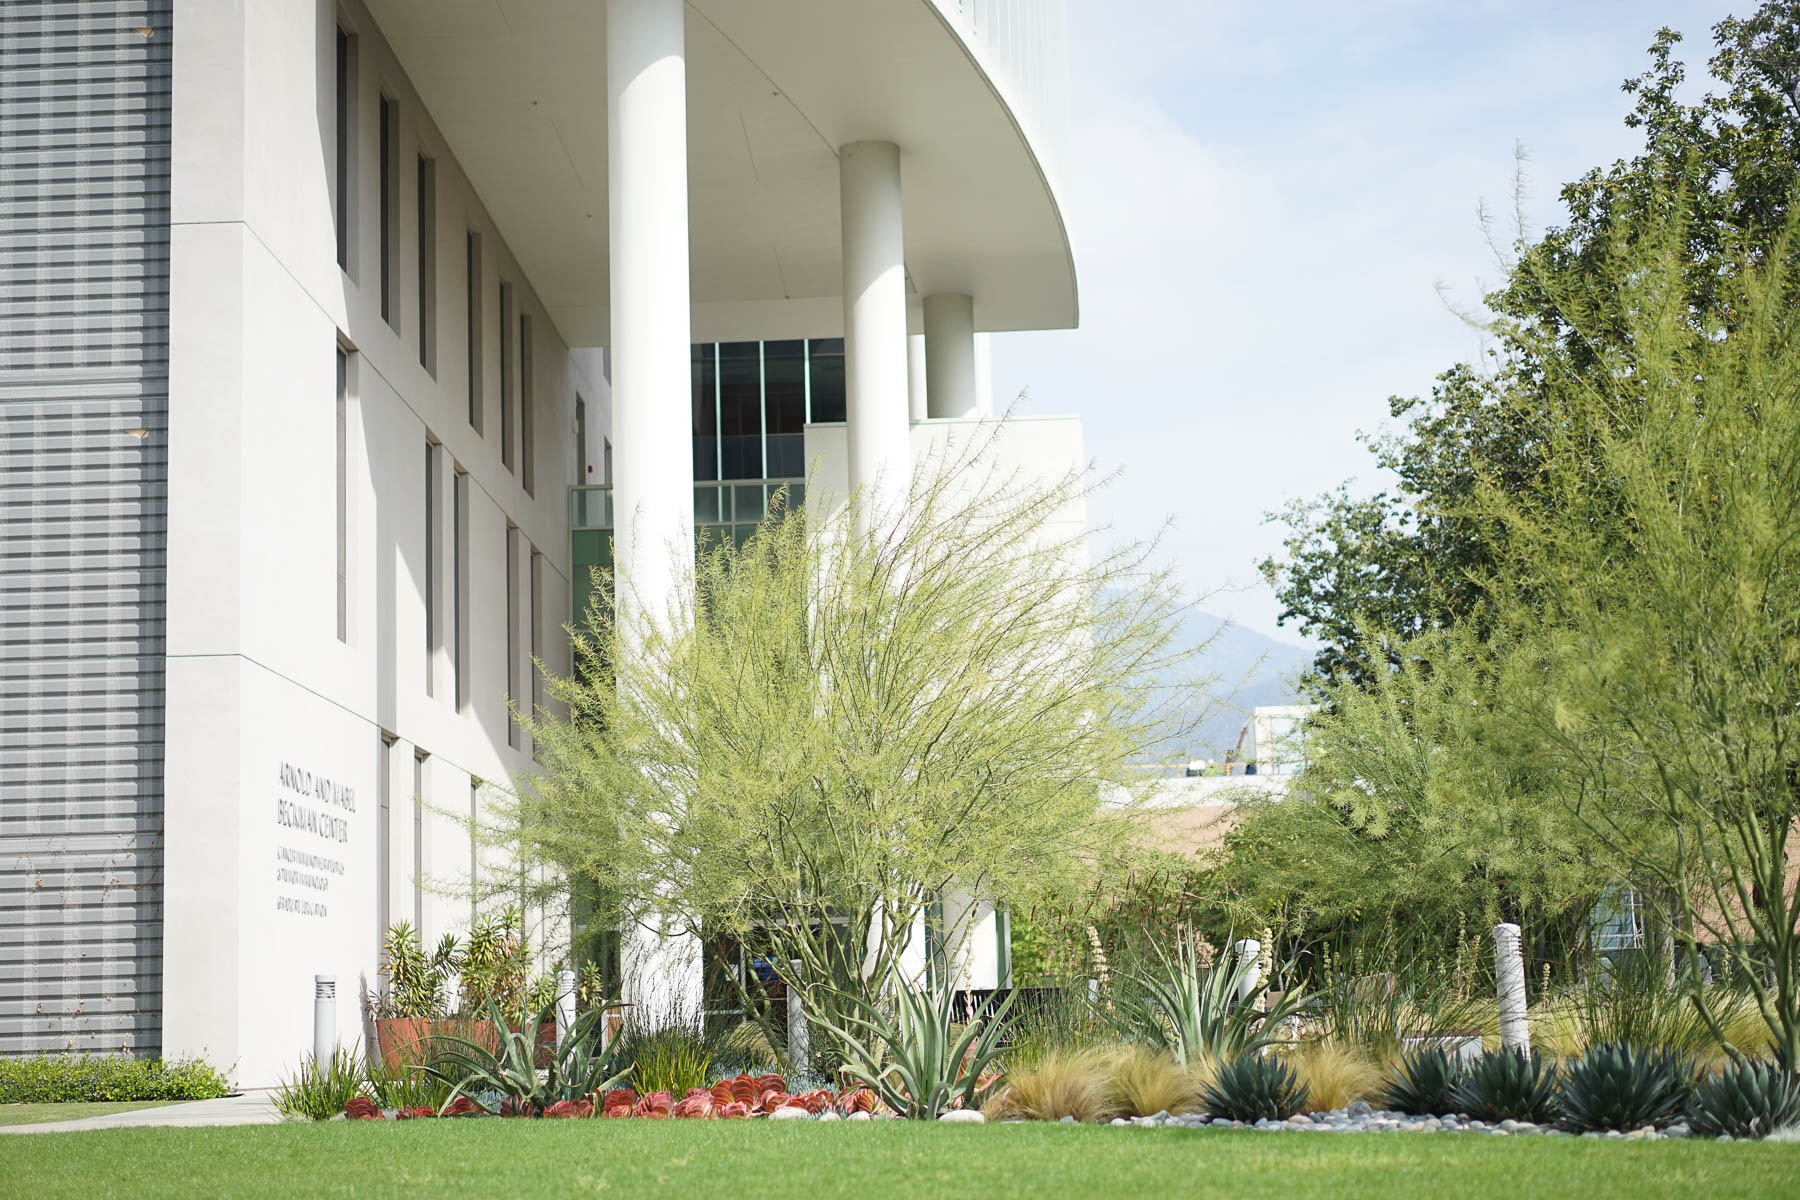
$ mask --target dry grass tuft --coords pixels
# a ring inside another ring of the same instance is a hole
[[[1147,1116],[1162,1112],[1174,1113],[1194,1110],[1200,1103],[1200,1088],[1193,1073],[1179,1065],[1169,1054],[1138,1045],[1128,1045],[1118,1048],[1111,1056],[1108,1064],[1110,1108],[1117,1114],[1127,1116]]]
[[[1080,1049],[1055,1049],[1043,1054],[1030,1068],[1009,1072],[1006,1089],[989,1105],[995,1116],[1015,1116],[1044,1121],[1055,1121],[1070,1115],[1080,1122],[1092,1121],[1109,1115],[1108,1062],[1100,1051]]]
[[[1360,1050],[1335,1041],[1321,1039],[1305,1043],[1292,1053],[1291,1060],[1301,1083],[1307,1088],[1307,1101],[1304,1111],[1311,1113],[1340,1109],[1359,1099],[1372,1099],[1381,1089],[1382,1073],[1379,1067]]]

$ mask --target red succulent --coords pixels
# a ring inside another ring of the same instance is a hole
[[[747,1119],[751,1114],[749,1106],[741,1101],[733,1101],[723,1106],[719,1111],[719,1116],[726,1119]]]
[[[633,1115],[658,1119],[669,1118],[673,1106],[673,1098],[668,1091],[658,1091],[642,1097],[633,1110]]]
[[[356,1096],[345,1105],[345,1117],[354,1120],[380,1120],[385,1119],[383,1113],[371,1099],[363,1096]]]
[[[459,1095],[445,1110],[444,1115],[455,1116],[472,1115],[481,1111],[478,1107],[469,1097]]]

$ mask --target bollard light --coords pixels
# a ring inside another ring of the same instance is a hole
[[[315,1063],[323,1064],[331,1058],[336,1048],[336,990],[335,977],[331,975],[315,975],[315,987],[313,1049]]]

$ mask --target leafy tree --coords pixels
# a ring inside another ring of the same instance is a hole
[[[1715,25],[1710,73],[1719,88],[1691,106],[1676,99],[1685,71],[1674,55],[1681,35],[1664,28],[1650,49],[1650,67],[1623,85],[1635,104],[1625,123],[1644,134],[1641,153],[1584,175],[1561,190],[1569,220],[1534,243],[1516,243],[1507,282],[1485,301],[1496,315],[1491,374],[1457,365],[1440,376],[1430,398],[1392,398],[1389,414],[1407,424],[1397,436],[1364,438],[1380,466],[1398,477],[1394,488],[1360,499],[1343,488],[1278,514],[1288,528],[1282,553],[1261,563],[1289,619],[1322,643],[1314,668],[1323,681],[1373,682],[1358,646],[1364,621],[1404,638],[1454,623],[1484,629],[1484,593],[1478,582],[1503,558],[1507,527],[1486,519],[1475,502],[1478,479],[1504,487],[1523,505],[1543,499],[1543,431],[1557,420],[1549,375],[1604,371],[1610,353],[1624,348],[1632,323],[1613,274],[1617,252],[1665,228],[1672,197],[1683,196],[1688,243],[1682,248],[1682,287],[1695,311],[1718,311],[1718,283],[1743,245],[1767,247],[1788,217],[1800,164],[1800,0],[1766,0],[1752,16]],[[1576,293],[1588,298],[1579,328],[1566,320],[1564,301]]]
[[[1558,303],[1558,321],[1541,335],[1575,337],[1618,312],[1626,315],[1619,342],[1590,338],[1595,368],[1557,367],[1544,377],[1560,418],[1544,428],[1544,504],[1523,506],[1506,489],[1483,482],[1481,510],[1507,526],[1504,556],[1489,583],[1497,622],[1520,648],[1502,659],[1495,692],[1502,717],[1561,780],[1568,810],[1616,853],[1630,880],[1673,896],[1683,942],[1719,945],[1734,977],[1749,987],[1786,1063],[1800,1063],[1800,898],[1794,889],[1796,822],[1800,822],[1800,311],[1795,306],[1794,217],[1777,235],[1751,234],[1718,245],[1724,268],[1708,286],[1711,307],[1696,307],[1689,252],[1696,236],[1682,197],[1673,197],[1660,231],[1614,242],[1607,274],[1619,287],[1598,297],[1547,280],[1543,293]],[[1700,200],[1695,221],[1707,221],[1707,201]]]
[[[1176,664],[1193,659],[1174,639],[1181,611],[1166,575],[1145,568],[1142,547],[1091,560],[1068,508],[1086,487],[1079,472],[1044,483],[981,469],[990,440],[979,438],[921,468],[900,513],[865,514],[860,495],[832,512],[819,502],[766,523],[747,544],[708,547],[693,567],[698,604],[660,615],[615,688],[606,665],[624,651],[609,602],[612,580],[600,577],[589,626],[575,630],[575,673],[546,680],[553,710],[523,717],[542,761],[504,822],[528,861],[604,887],[625,921],[699,940],[727,937],[759,954],[823,1016],[880,996],[923,922],[939,920],[943,897],[960,891],[1019,908],[1080,882],[1126,835],[1136,786],[1126,766],[1189,727],[1196,685],[1167,683]],[[940,931],[953,947],[963,930]]]

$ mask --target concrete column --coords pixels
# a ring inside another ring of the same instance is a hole
[[[614,454],[614,503],[619,622],[628,646],[648,629],[647,621],[663,621],[691,584],[684,554],[691,554],[692,474],[689,362],[690,314],[683,0],[607,0],[607,66],[609,141],[609,232]]]
[[[928,414],[931,418],[963,418],[977,415],[979,406],[972,297],[963,294],[942,293],[925,297],[923,305]]]
[[[908,345],[899,148],[891,142],[869,141],[848,144],[839,151],[845,329],[849,486],[867,490],[865,511],[889,509],[905,498],[911,482],[908,388]]]
[[[928,417],[927,386],[927,375],[925,338],[923,334],[908,334],[908,349],[909,413],[911,422],[923,421]]]
[[[622,686],[629,686],[633,649],[691,599],[692,473],[689,360],[690,316],[684,7],[682,0],[607,0],[607,70],[609,141],[609,228],[615,549],[618,619],[623,645]],[[687,940],[629,926],[623,932],[627,999],[642,1004],[641,1018],[652,1020],[682,1012],[697,1019],[701,984],[697,948]]]
[[[1529,1032],[1520,927],[1511,923],[1501,923],[1494,927],[1498,1008],[1502,1047],[1522,1054],[1529,1051]]]

